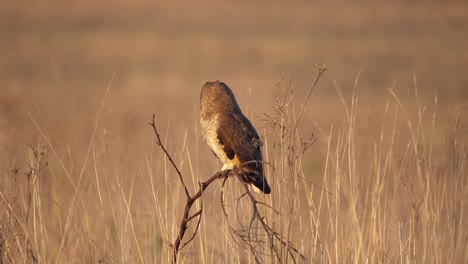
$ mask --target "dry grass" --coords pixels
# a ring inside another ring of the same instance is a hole
[[[256,3],[190,4],[189,8],[151,1],[111,2],[80,1],[74,4],[1,3],[0,26],[9,36],[0,40],[0,90],[0,262],[49,263],[103,263],[169,262],[171,257],[170,243],[175,240],[186,200],[175,172],[156,144],[149,123],[154,112],[165,145],[180,169],[191,192],[221,167],[202,140],[198,131],[199,91],[206,80],[221,79],[232,87],[242,108],[263,138],[268,180],[273,194],[255,197],[274,208],[260,207],[265,220],[299,249],[308,262],[325,263],[468,263],[467,203],[468,113],[465,70],[468,66],[466,4],[457,2],[414,4],[394,3],[370,4],[318,3],[299,2],[287,6]],[[255,257],[230,229],[241,230],[251,216],[251,207],[237,179],[229,178],[223,190],[228,217],[224,216],[220,203],[222,182],[212,184],[196,206],[204,205],[201,228],[194,241],[181,251],[179,258],[184,263],[253,263]],[[331,67],[304,108],[303,104],[314,78],[310,71],[302,69],[318,61],[325,61]],[[283,247],[277,260],[267,243],[259,243],[257,248],[265,262],[293,262]],[[290,66],[297,70],[284,73],[276,87],[281,70]]]
[[[360,262],[400,262],[463,263],[467,261],[466,202],[468,191],[466,133],[468,126],[465,122],[466,108],[454,109],[451,132],[442,137],[434,136],[437,125],[437,111],[426,110],[437,106],[437,100],[430,106],[421,105],[416,93],[412,103],[418,111],[413,116],[395,91],[389,89],[387,103],[375,109],[382,118],[376,130],[366,131],[366,114],[360,113],[359,97],[355,92],[349,100],[341,96],[346,119],[340,128],[320,129],[326,150],[322,182],[315,182],[303,168],[307,151],[315,149],[314,135],[303,137],[297,126],[302,108],[295,97],[294,83],[288,79],[277,84],[276,103],[263,119],[266,125],[264,137],[268,179],[272,182],[273,195],[256,197],[273,208],[260,206],[262,215],[275,230],[298,248],[308,262],[313,260],[320,263]],[[131,177],[124,175],[110,145],[104,150],[95,136],[102,111],[99,111],[83,164],[77,168],[72,161],[72,153],[62,157],[57,153],[51,138],[47,136],[35,119],[31,117],[45,145],[27,146],[29,156],[28,169],[24,175],[15,167],[3,173],[1,195],[3,211],[1,222],[1,259],[9,262],[171,262],[171,244],[176,238],[184,201],[182,187],[166,157],[156,150],[147,155],[145,164]],[[200,230],[195,239],[180,254],[180,261],[213,263],[254,262],[254,256],[239,239],[244,233],[252,212],[246,196],[242,196],[242,185],[233,177],[224,187],[225,217],[218,199],[212,199],[220,194],[219,184],[206,191],[202,200],[205,209]],[[186,133],[181,143],[176,145],[167,142],[194,190],[205,177],[196,171],[201,165],[194,163],[198,155],[188,149]],[[262,262],[302,262],[300,258],[288,254],[285,247],[275,254],[256,223],[252,233],[256,238],[256,249]],[[443,148],[433,148],[441,144]]]

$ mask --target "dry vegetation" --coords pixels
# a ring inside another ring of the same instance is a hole
[[[272,188],[272,195],[255,195],[262,220],[306,257],[290,254],[284,243],[273,244],[252,219],[251,201],[240,181],[234,177],[213,182],[193,205],[203,210],[198,233],[179,253],[180,263],[279,263],[283,262],[348,263],[468,263],[467,201],[468,197],[468,74],[466,4],[456,2],[415,4],[393,3],[351,5],[298,2],[286,6],[255,3],[192,4],[188,7],[176,4],[160,4],[153,1],[81,2],[19,3],[0,3],[0,27],[5,34],[0,39],[0,263],[169,263],[172,257],[171,243],[176,240],[186,200],[183,187],[172,165],[158,145],[149,123],[154,112],[162,141],[183,176],[189,192],[193,193],[221,167],[202,140],[198,128],[198,97],[204,81],[221,79],[232,87],[246,115],[252,120],[263,140],[268,180]],[[317,69],[302,70],[318,61],[326,61],[330,68],[306,103]],[[186,237],[192,235],[197,224],[190,222]],[[280,73],[282,69],[291,67],[297,70]]]

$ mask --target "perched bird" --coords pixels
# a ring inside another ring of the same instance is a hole
[[[252,185],[261,191],[267,194],[271,192],[270,188],[264,175],[261,150],[262,143],[255,129],[249,120],[242,113],[230,88],[225,84],[219,81],[208,82],[203,86],[200,99],[201,111],[200,115],[201,131],[205,142],[210,146],[214,153],[224,164],[221,170],[239,168],[244,176],[244,181]]]

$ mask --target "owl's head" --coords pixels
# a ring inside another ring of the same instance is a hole
[[[218,81],[212,82],[206,82],[202,89],[200,99],[201,111],[213,111],[217,113],[221,111],[226,113],[233,112],[240,112],[240,109],[237,103],[234,95],[232,91],[225,83]]]

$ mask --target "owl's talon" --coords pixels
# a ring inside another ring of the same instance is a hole
[[[218,178],[223,179],[229,177],[229,174],[231,170],[229,169],[225,170],[223,170],[219,171],[219,173]]]

